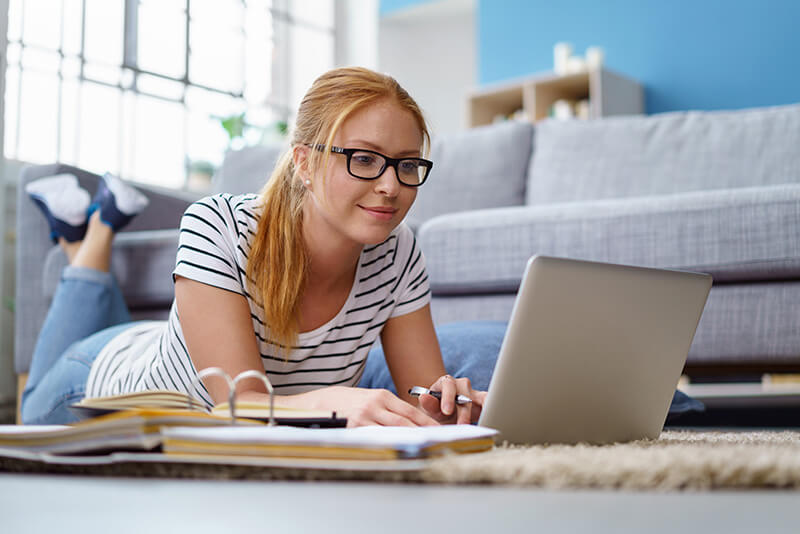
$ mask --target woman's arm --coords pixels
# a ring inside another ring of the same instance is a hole
[[[422,395],[419,400],[420,408],[440,422],[468,423],[477,421],[487,392],[473,390],[468,377],[454,378],[446,373],[430,310],[430,304],[422,308],[407,314],[389,319],[382,330],[381,339],[387,364],[400,397],[411,402],[408,390],[415,385],[429,385],[430,389],[443,392],[441,402],[429,395]],[[473,400],[472,404],[464,405],[455,405],[456,394],[466,395]]]
[[[244,296],[176,275],[175,294],[178,315],[190,357],[197,371],[210,367],[218,367],[233,377],[246,370],[256,370],[264,372],[253,327],[248,304]],[[203,380],[214,403],[220,403],[228,400],[228,385],[217,377]],[[266,394],[263,383],[255,379],[247,379],[239,383],[238,392],[254,391]]]
[[[189,353],[196,370],[212,367],[221,367],[231,378],[246,370],[264,372],[247,302],[241,295],[182,277],[176,276],[175,292],[179,319]],[[321,409],[334,411],[348,419],[348,426],[375,424],[388,425],[425,425],[438,424],[431,417],[385,390],[369,390],[345,387],[328,387],[296,395],[276,397],[276,404],[308,409]],[[269,399],[262,382],[255,378],[241,381],[237,388],[237,399],[268,403]],[[209,378],[204,382],[215,404],[229,400],[227,384],[218,379]]]

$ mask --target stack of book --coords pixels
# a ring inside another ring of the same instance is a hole
[[[180,393],[162,391],[86,400],[73,407],[74,411],[87,419],[71,425],[0,425],[0,457],[57,463],[69,456],[80,455],[84,464],[96,458],[98,463],[106,463],[117,453],[139,453],[138,460],[153,461],[189,460],[202,462],[239,463],[250,460],[278,459],[371,462],[390,460],[419,460],[446,454],[480,452],[493,448],[496,430],[467,425],[455,425],[432,427],[381,427],[343,428],[347,421],[330,412],[312,412],[277,406],[273,408],[275,425],[269,424],[269,405],[236,402],[237,419],[231,418],[228,405],[221,405],[212,410]]]

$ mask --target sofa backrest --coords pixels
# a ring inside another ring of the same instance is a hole
[[[477,209],[522,205],[525,198],[525,185],[532,144],[533,126],[528,123],[510,121],[468,130],[435,138],[432,144],[431,155],[434,165],[427,182],[421,187],[407,219],[413,228],[435,216],[447,213]]]
[[[674,112],[649,116],[614,117],[591,121],[545,121],[537,124],[535,145],[529,169],[526,204],[537,204],[665,194],[692,191],[800,182],[800,104],[734,111]]]
[[[259,145],[247,147],[237,150],[232,150],[227,152],[221,167],[215,174],[212,180],[211,194],[224,193],[229,193],[234,195],[260,192],[270,177],[278,160],[283,152],[288,149],[288,143],[283,144]]]

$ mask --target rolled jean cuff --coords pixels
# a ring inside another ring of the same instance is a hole
[[[95,283],[109,287],[113,286],[113,277],[111,273],[98,270],[92,268],[68,265],[62,271],[62,280],[75,280]]]

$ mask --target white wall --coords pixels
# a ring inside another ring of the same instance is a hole
[[[477,81],[475,0],[439,0],[391,13],[380,19],[379,28],[378,66],[380,70],[393,76],[403,85],[422,108],[431,126],[433,135],[451,133],[466,128],[465,102],[468,91],[475,86]]]
[[[336,0],[336,21],[337,25],[335,51],[335,63],[337,67],[346,66],[359,66],[376,70],[378,66],[378,34],[379,0]]]

